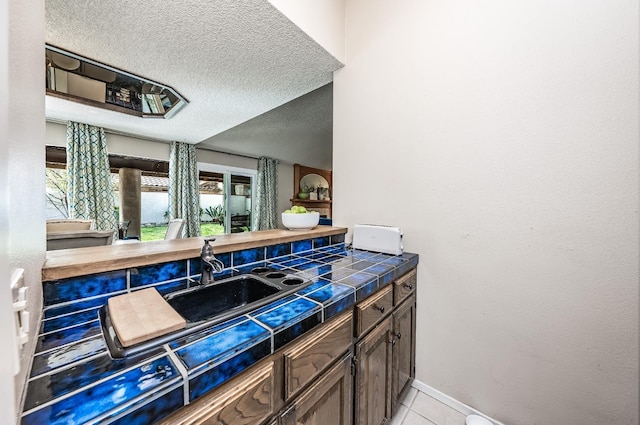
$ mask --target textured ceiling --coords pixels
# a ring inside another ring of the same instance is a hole
[[[333,72],[343,65],[285,17],[266,0],[220,1],[206,2],[191,0],[177,2],[155,1],[127,2],[124,8],[122,1],[46,0],[46,43],[171,86],[189,100],[189,104],[170,119],[145,119],[92,107],[49,96],[46,100],[46,118],[57,121],[76,120],[119,132],[167,142],[173,140],[195,143],[200,147],[254,156],[267,155],[289,162],[300,162],[306,165],[330,168],[331,131],[320,120],[331,120],[331,84]],[[278,111],[274,109],[294,99],[298,100]],[[329,148],[329,167],[323,157]]]

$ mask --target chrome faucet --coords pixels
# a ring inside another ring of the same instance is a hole
[[[215,241],[215,238],[211,239],[205,239],[201,252],[202,273],[201,276],[200,284],[203,285],[210,283],[214,281],[214,275],[213,277],[214,270],[217,274],[222,271],[224,267],[224,264],[214,256],[213,249],[209,242]]]

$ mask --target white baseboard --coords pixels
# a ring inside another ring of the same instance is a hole
[[[474,408],[463,403],[418,380],[414,379],[411,386],[435,399],[467,416],[473,414],[478,415],[490,421],[496,425],[506,425],[480,412]]]

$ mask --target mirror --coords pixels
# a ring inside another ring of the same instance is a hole
[[[303,188],[308,187],[312,187],[316,189],[321,188],[329,188],[329,184],[327,180],[323,177],[317,174],[314,173],[303,176],[300,182],[300,187]]]
[[[187,100],[171,87],[152,81],[61,49],[51,45],[45,45],[46,78],[46,93],[74,101],[143,117],[154,117],[169,118],[186,104]]]

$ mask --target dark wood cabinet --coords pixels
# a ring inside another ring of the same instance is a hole
[[[355,425],[378,425],[388,423],[398,408],[415,375],[416,291],[416,271],[413,270],[394,281],[393,285],[387,286],[355,306],[356,327],[354,333],[362,338],[355,344],[355,361],[357,365],[355,383]]]
[[[416,306],[415,293],[395,309],[393,314],[392,347],[392,388],[391,393],[392,413],[396,412],[405,393],[415,375],[415,341],[416,319]]]
[[[223,424],[242,425],[254,425],[262,423],[276,412],[277,405],[276,386],[276,369],[273,361],[267,361],[243,374],[241,378],[230,381],[224,385],[217,391],[209,393],[183,409],[177,411],[163,420],[160,424],[169,425]]]
[[[352,425],[352,384],[351,365],[352,355],[349,353],[309,388],[300,395],[280,417],[280,425]]]
[[[355,384],[356,389],[355,412],[355,425],[378,425],[385,424],[387,420],[391,418],[391,399],[392,365],[392,347],[391,343],[392,317],[388,316],[360,341],[356,344],[355,351],[357,370]]]

